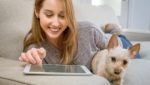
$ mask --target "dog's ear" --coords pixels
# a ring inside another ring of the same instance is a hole
[[[113,34],[110,39],[107,47],[109,49],[113,48],[118,47],[118,43],[117,36],[116,34]]]
[[[140,44],[139,43],[134,45],[128,49],[130,53],[132,59],[134,59],[136,57],[137,53],[139,53],[140,48]]]

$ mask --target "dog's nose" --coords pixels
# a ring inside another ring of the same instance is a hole
[[[114,73],[117,75],[119,75],[121,73],[121,69],[115,69]]]

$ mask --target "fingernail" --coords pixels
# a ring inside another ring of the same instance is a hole
[[[22,61],[22,59],[23,58],[19,57],[19,60]]]

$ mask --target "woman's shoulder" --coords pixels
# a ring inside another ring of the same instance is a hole
[[[77,22],[77,28],[79,32],[100,32],[100,28],[98,28],[95,24],[88,21],[79,21],[81,22]]]
[[[81,22],[77,22],[77,25],[78,29],[88,29],[92,27],[96,27],[94,24],[88,21],[79,21]]]

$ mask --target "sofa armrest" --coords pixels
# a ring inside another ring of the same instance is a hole
[[[130,40],[133,41],[150,41],[150,31],[146,31],[134,29],[127,29],[123,28],[123,30],[122,30],[124,35]]]

